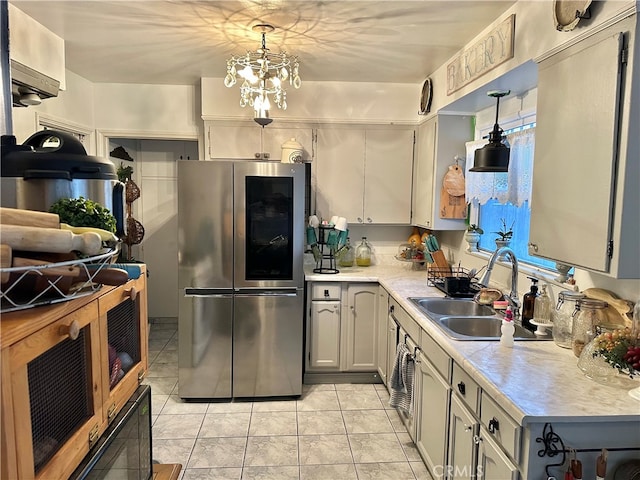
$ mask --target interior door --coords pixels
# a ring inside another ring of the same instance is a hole
[[[621,32],[597,41],[587,39],[541,62],[539,68],[536,138],[531,209],[529,253],[565,263],[600,271],[608,271],[610,258],[608,250],[613,214],[613,199],[617,150],[620,77],[620,53],[623,37]]]

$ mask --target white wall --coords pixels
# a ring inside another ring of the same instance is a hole
[[[298,91],[289,86],[287,90],[288,109],[284,112],[274,107],[270,113],[273,120],[298,121],[308,123],[318,122],[373,123],[403,123],[414,124],[416,121],[421,85],[408,84],[333,82],[304,82]],[[240,90],[238,86],[230,88],[225,87],[222,78],[202,78],[202,117],[207,120],[231,118],[253,118],[253,109],[249,107],[240,108]]]

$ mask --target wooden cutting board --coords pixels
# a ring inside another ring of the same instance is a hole
[[[457,165],[450,165],[444,177],[441,190],[440,209],[440,218],[463,219],[467,217],[467,204],[465,200],[465,180],[462,169]]]
[[[436,276],[447,276],[451,274],[451,269],[442,250],[436,250],[431,253],[434,263],[438,269]]]

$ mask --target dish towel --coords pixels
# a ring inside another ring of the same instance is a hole
[[[396,357],[391,377],[390,384],[391,391],[390,400],[390,406],[398,408],[411,417],[413,414],[413,392],[415,369],[415,364],[412,356],[406,344],[402,342],[397,345]]]

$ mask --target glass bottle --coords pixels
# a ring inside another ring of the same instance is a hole
[[[338,263],[340,267],[349,267],[353,266],[354,260],[354,248],[351,246],[349,237],[347,237],[345,245],[338,252]]]
[[[357,266],[371,266],[371,248],[367,242],[366,237],[362,237],[362,240],[360,244],[357,248],[355,253],[356,257],[356,262]]]
[[[573,316],[577,309],[577,301],[586,297],[584,294],[568,290],[558,293],[558,301],[555,309],[552,313],[552,319],[553,327],[552,329],[554,342],[559,346],[565,348],[571,348],[571,336],[573,320]]]
[[[571,341],[572,350],[575,356],[579,358],[585,346],[595,337],[595,328],[605,324],[607,320],[604,309],[609,305],[604,301],[586,298],[577,301],[577,311],[573,318]]]
[[[551,324],[551,300],[547,293],[547,285],[543,284],[541,287],[541,291],[540,295],[535,298],[534,304],[533,319],[539,324]]]

